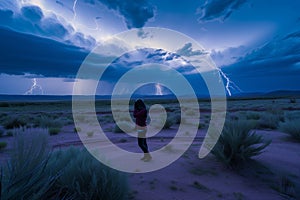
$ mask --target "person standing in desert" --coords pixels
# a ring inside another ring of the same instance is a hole
[[[144,153],[144,157],[140,159],[146,162],[150,161],[152,158],[151,154],[149,152],[147,143],[146,138],[147,126],[146,122],[147,118],[147,111],[145,103],[140,99],[138,99],[134,104],[134,110],[133,115],[136,120],[136,128],[138,135],[138,144]]]

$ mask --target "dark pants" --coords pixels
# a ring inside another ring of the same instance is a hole
[[[143,133],[138,133],[138,144],[140,148],[141,148],[144,153],[149,153],[147,144],[146,139],[146,131]]]

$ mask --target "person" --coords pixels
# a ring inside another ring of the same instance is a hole
[[[146,162],[150,161],[152,158],[149,152],[147,143],[146,138],[147,127],[146,123],[147,115],[147,110],[144,102],[140,99],[138,99],[134,104],[134,110],[133,115],[136,120],[136,129],[138,133],[138,144],[141,149],[144,153],[144,157],[140,159]]]

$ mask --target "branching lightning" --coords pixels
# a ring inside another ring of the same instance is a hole
[[[232,97],[232,93],[230,89],[238,90],[238,91],[242,92],[242,90],[232,81],[230,79],[221,69],[217,67],[218,73],[219,71],[220,78],[226,79],[225,80],[226,82],[225,86],[226,90],[230,97],[231,95]]]
[[[79,0],[74,0],[72,8],[73,16],[73,25],[75,21],[77,16],[77,10],[76,12],[77,2]],[[100,30],[99,26],[98,21],[100,18],[101,17],[95,17],[94,20],[96,28],[95,26],[95,28],[91,28],[84,25],[82,26],[85,26],[87,29],[95,31]],[[77,23],[77,25],[83,25],[78,23]]]
[[[41,86],[37,84],[37,82],[36,78],[33,78],[32,80],[32,84],[31,88],[27,91],[26,90],[25,95],[30,95],[34,94],[34,90],[39,90],[43,96],[44,93],[43,90]]]

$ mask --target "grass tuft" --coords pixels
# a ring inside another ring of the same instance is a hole
[[[255,125],[254,123],[250,123],[246,121],[233,121],[231,122],[227,121],[220,137],[219,138],[217,143],[213,149],[212,152],[220,161],[224,163],[228,166],[234,168],[238,167],[242,167],[245,162],[249,160],[254,156],[261,154],[263,150],[272,142],[270,141],[265,141],[262,136],[257,134],[252,130]]]
[[[293,120],[289,120],[285,122],[279,124],[279,130],[280,130],[285,133],[288,134],[294,139],[298,141],[300,141],[300,119],[297,119]]]
[[[8,142],[2,142],[4,141],[0,142],[0,150],[4,149],[5,147],[6,149],[7,143]]]

